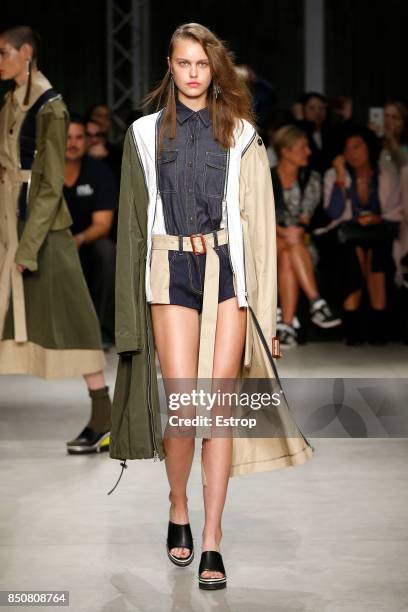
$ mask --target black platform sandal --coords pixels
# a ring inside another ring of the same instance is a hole
[[[199,588],[203,589],[212,590],[226,588],[227,578],[221,554],[217,551],[204,551],[201,555],[198,577],[199,583]],[[202,572],[207,571],[215,571],[223,573],[225,577],[219,578],[205,578],[201,577]]]
[[[175,564],[183,567],[189,565],[192,561],[194,557],[194,550],[192,534],[190,524],[177,524],[169,521],[168,525],[167,548],[167,553],[170,560]],[[190,555],[184,558],[173,555],[170,550],[174,548],[188,548],[190,551]]]

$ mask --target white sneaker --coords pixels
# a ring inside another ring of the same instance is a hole
[[[278,333],[280,341],[280,345],[282,349],[288,349],[297,346],[297,334],[294,328],[290,325],[285,324],[280,322],[278,329]]]
[[[314,303],[310,310],[311,318],[312,322],[316,325],[322,328],[332,328],[337,326],[341,324],[342,322],[340,318],[334,316],[329,307],[327,303],[323,298]]]

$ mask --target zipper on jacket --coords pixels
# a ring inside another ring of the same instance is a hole
[[[230,154],[230,150],[228,150],[227,159],[227,163],[225,177],[225,181],[223,194],[222,205],[222,211],[224,208],[224,204],[225,202],[227,228],[228,238],[227,249],[231,268],[235,275],[235,269],[233,265],[230,252],[229,235],[229,224],[228,222],[229,218],[229,214],[227,200],[226,196],[227,192],[228,178],[229,166]]]
[[[250,140],[246,146],[243,150],[241,154],[241,160],[242,158],[252,143],[256,136],[257,134],[255,129],[254,132]]]
[[[150,401],[151,397],[151,358],[150,347],[149,330],[147,325],[147,335],[148,357],[148,390],[147,394],[148,404],[150,419],[152,438],[153,448],[154,449],[153,456],[155,462],[159,457],[156,445],[155,436],[155,432],[153,414],[151,405]]]
[[[245,288],[245,297],[247,298],[248,296],[246,278],[247,280],[246,273],[245,252],[245,246],[244,237],[242,233],[242,238],[243,258],[244,268]],[[246,146],[242,152],[241,156],[241,160],[244,155],[254,140],[256,136],[256,132],[254,129],[254,132],[249,142]]]

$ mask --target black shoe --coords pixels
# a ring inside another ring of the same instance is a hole
[[[360,345],[364,344],[365,337],[362,318],[359,310],[354,311],[344,311],[343,316],[343,322],[345,338],[346,345],[351,346]]]
[[[342,320],[334,315],[331,310],[326,301],[322,298],[313,304],[310,310],[311,320],[314,324],[324,329],[332,328],[338,326],[342,323]]]
[[[281,322],[277,326],[277,334],[279,337],[281,349],[289,349],[297,346],[297,335],[296,331],[293,326]]]
[[[369,315],[369,329],[368,340],[371,345],[383,346],[387,343],[388,339],[388,328],[387,313],[386,309],[378,310],[371,308]]]
[[[168,533],[166,547],[167,545],[167,553],[170,560],[175,564],[183,567],[189,565],[192,561],[194,557],[194,550],[192,534],[190,524],[176,524],[169,520],[168,527]],[[174,555],[169,551],[174,548],[188,548],[190,551],[190,555],[184,558]]]
[[[110,432],[100,433],[95,432],[94,430],[86,426],[80,434],[74,439],[66,443],[68,454],[84,454],[96,452],[97,453],[109,450]]]
[[[199,583],[199,588],[209,590],[213,590],[225,588],[227,583],[227,578],[221,554],[217,551],[204,551],[201,555],[201,560],[200,560],[198,577]],[[220,578],[202,578],[201,575],[205,570],[220,572],[224,574],[224,577]]]

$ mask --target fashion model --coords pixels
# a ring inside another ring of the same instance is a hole
[[[223,42],[204,26],[192,23],[178,27],[171,38],[167,60],[169,66],[161,83],[146,99],[157,104],[159,111],[140,118],[129,127],[125,138],[119,209],[116,284],[116,345],[120,356],[113,404],[110,457],[122,460],[122,475],[127,459],[164,458],[170,489],[170,509],[166,551],[171,562],[183,568],[193,561],[194,549],[188,513],[187,485],[195,449],[195,436],[174,435],[167,426],[162,436],[160,402],[155,358],[157,353],[163,379],[174,388],[179,380],[181,389],[196,379],[231,381],[238,377],[276,381],[277,376],[271,348],[276,326],[276,238],[274,202],[269,165],[265,147],[254,126],[249,92],[236,72],[230,54]],[[311,446],[296,427],[283,400],[277,419],[291,436],[251,437],[203,436],[201,462],[205,516],[198,576],[199,588],[216,589],[225,587],[227,576],[220,551],[221,521],[229,477],[304,463],[314,453]]]
[[[72,222],[63,194],[66,137],[69,119],[65,104],[42,73],[37,69],[38,36],[30,27],[14,27],[0,34],[0,79],[13,81],[11,89],[5,96],[0,112],[0,374],[32,374],[46,379],[84,376],[92,402],[91,418],[78,436],[66,444],[70,455],[108,450],[111,404],[102,369],[105,364],[97,318],[82,271],[76,245],[69,228]]]

